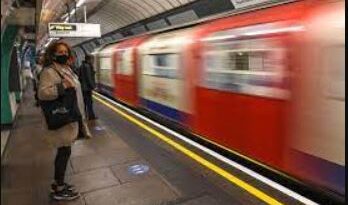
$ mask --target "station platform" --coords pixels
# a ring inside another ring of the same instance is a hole
[[[225,165],[189,146],[187,148],[232,174],[235,178],[245,182],[249,187],[241,187],[239,182],[232,183],[199,163],[158,138],[154,137],[152,133],[121,115],[115,112],[99,100],[94,105],[98,120],[89,123],[94,138],[77,140],[72,147],[72,154],[67,173],[67,181],[75,185],[82,195],[79,199],[69,202],[53,201],[49,196],[49,188],[53,178],[53,164],[55,153],[44,141],[45,134],[44,123],[39,107],[35,107],[32,93],[29,91],[24,93],[23,100],[18,112],[17,120],[9,138],[9,142],[2,157],[1,168],[1,205],[44,205],[48,204],[91,205],[157,205],[161,204],[176,205],[232,205],[244,204],[248,205],[265,204],[301,204],[300,202],[266,185],[234,168]],[[259,190],[269,198],[261,200]],[[171,137],[168,133],[162,134]]]

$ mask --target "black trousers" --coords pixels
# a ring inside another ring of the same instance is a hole
[[[60,147],[58,148],[55,160],[55,167],[54,178],[57,184],[59,185],[63,185],[64,183],[65,174],[67,166],[71,153],[71,147],[69,146],[63,146],[65,147]]]
[[[33,86],[34,95],[37,105],[39,101],[38,96],[38,90],[37,83],[35,79],[32,80]]]
[[[95,118],[95,114],[93,108],[92,91],[83,91],[83,96],[85,105],[86,115],[87,119],[93,119]]]
[[[79,126],[78,131],[78,139],[82,139],[86,137],[85,136],[83,130],[83,123],[81,118],[78,122],[78,128]]]

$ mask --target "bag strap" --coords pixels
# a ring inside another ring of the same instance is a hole
[[[65,77],[60,73],[62,72],[59,72],[56,68],[56,66],[52,67],[50,67],[54,70],[56,70],[54,71],[58,73],[57,74],[62,78],[60,79],[65,79]],[[66,71],[69,72],[72,77],[74,78],[74,74],[75,75],[71,70]]]
[[[66,78],[60,73],[62,72],[59,72],[56,68],[56,66],[52,67],[51,68],[56,71],[59,76],[63,79]],[[70,70],[66,71],[70,73],[70,75],[74,76],[73,75],[75,74]]]
[[[62,78],[60,79],[64,79],[64,76],[54,67],[51,68]]]

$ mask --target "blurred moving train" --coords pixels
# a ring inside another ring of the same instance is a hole
[[[345,196],[345,133],[344,129],[345,79],[345,2],[340,0],[303,0],[221,18],[202,23],[186,28],[138,36],[103,46],[94,53],[100,92],[112,92],[113,97],[135,108],[142,108],[178,123],[186,129],[217,145],[250,158],[305,182]]]

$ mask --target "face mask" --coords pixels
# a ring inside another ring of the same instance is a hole
[[[55,58],[54,59],[57,63],[62,64],[66,64],[69,58],[69,56],[64,54],[62,55],[55,55]]]

